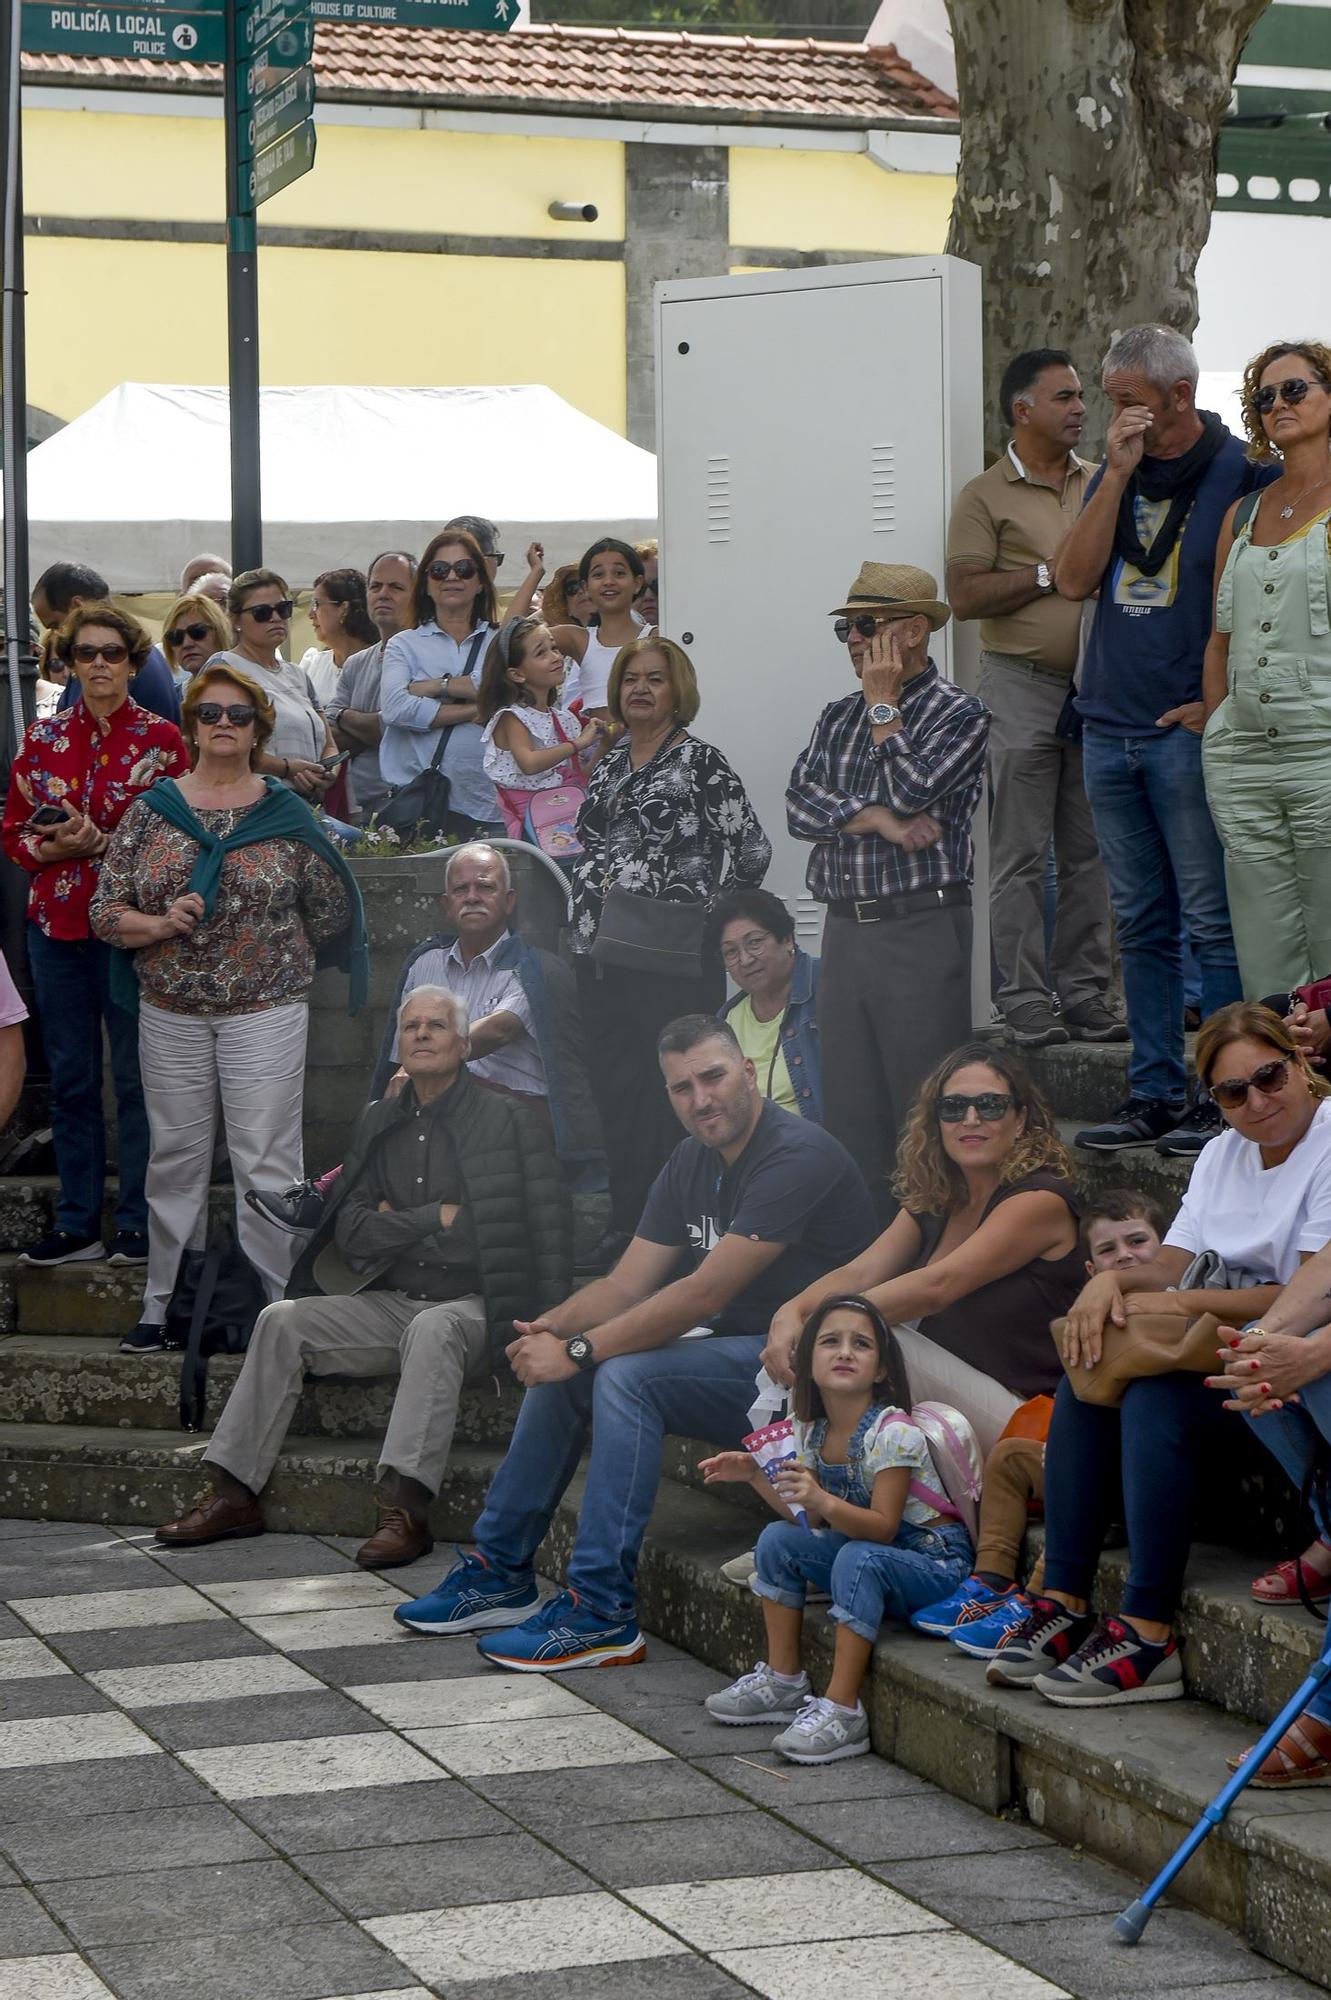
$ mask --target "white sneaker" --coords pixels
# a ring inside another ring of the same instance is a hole
[[[769,1724],[774,1721],[794,1721],[812,1696],[807,1674],[802,1673],[797,1680],[779,1680],[766,1662],[758,1662],[750,1673],[741,1677],[729,1687],[705,1698],[704,1706],[713,1719],[728,1725]]]
[[[810,1697],[792,1724],[774,1740],[772,1747],[789,1760],[804,1764],[820,1764],[866,1754],[870,1751],[869,1725],[862,1704],[857,1703],[854,1711],[847,1710],[825,1698]]]

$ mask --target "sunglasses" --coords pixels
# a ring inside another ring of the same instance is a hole
[[[859,613],[852,617],[841,616],[834,620],[833,631],[838,641],[846,644],[852,632],[867,639],[872,638],[880,628],[914,614]]]
[[[165,634],[166,641],[174,648],[178,648],[187,638],[196,642],[205,640],[211,636],[211,628],[202,622],[184,627],[174,628]]]
[[[1276,1096],[1285,1086],[1289,1078],[1290,1064],[1287,1058],[1276,1058],[1262,1065],[1246,1078],[1227,1079],[1209,1084],[1210,1096],[1222,1108],[1237,1109],[1245,1104],[1250,1090],[1255,1089],[1263,1096]]]
[[[455,561],[441,560],[431,561],[427,572],[431,579],[442,583],[455,574],[461,580],[469,580],[477,577],[478,571],[475,561],[467,556]]]
[[[72,657],[75,662],[82,665],[90,664],[100,658],[108,664],[119,665],[129,658],[128,647],[122,642],[97,645],[85,642],[73,644]]]
[[[295,609],[294,600],[284,599],[270,604],[260,604],[246,607],[241,615],[247,615],[262,623],[266,623],[276,617],[285,621],[290,619]]]
[[[1297,377],[1286,380],[1278,385],[1270,384],[1258,388],[1253,394],[1253,406],[1259,414],[1268,414],[1274,409],[1278,396],[1286,405],[1293,406],[1304,400],[1312,386],[1326,388],[1326,384],[1319,378],[1308,379]]]
[[[949,1123],[963,1123],[969,1110],[973,1107],[983,1122],[998,1122],[1014,1107],[1015,1099],[1010,1093],[984,1092],[976,1095],[952,1094],[944,1095],[937,1100],[936,1111],[940,1122]]]
[[[194,710],[195,720],[208,726],[218,725],[224,715],[231,724],[237,728],[246,726],[255,722],[257,711],[253,705],[237,703],[224,706],[220,703],[205,701],[197,704]]]

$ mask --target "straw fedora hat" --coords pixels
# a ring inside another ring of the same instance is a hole
[[[949,607],[938,599],[936,578],[925,570],[907,565],[864,562],[849,592],[847,602],[833,609],[832,616],[852,616],[861,612],[891,609],[898,612],[912,612],[927,616],[932,630],[938,630],[947,623],[951,615]]]

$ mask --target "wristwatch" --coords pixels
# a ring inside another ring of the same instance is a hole
[[[588,1370],[596,1365],[595,1353],[589,1340],[583,1335],[578,1334],[565,1340],[564,1345],[569,1358],[579,1370]]]
[[[1054,581],[1048,563],[1042,561],[1035,564],[1035,573],[1037,588],[1042,592],[1049,593],[1054,587]]]
[[[877,702],[867,706],[867,718],[871,726],[885,726],[899,721],[902,713],[898,707],[882,702]]]

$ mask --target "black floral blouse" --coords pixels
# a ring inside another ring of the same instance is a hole
[[[676,903],[712,902],[723,887],[760,885],[771,861],[771,845],[735,772],[717,748],[681,732],[635,772],[630,765],[627,738],[596,765],[578,820],[578,836],[586,852],[574,867],[572,889],[574,919],[570,942],[574,952],[587,954],[595,940],[606,890],[613,882],[634,893]]]

